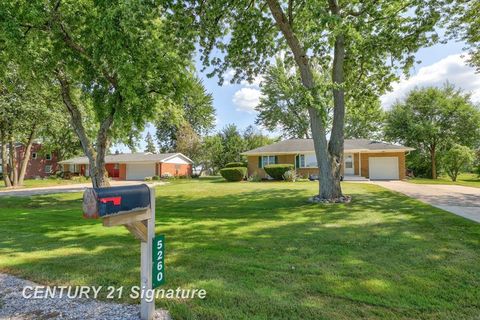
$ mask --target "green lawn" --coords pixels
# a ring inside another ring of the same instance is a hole
[[[346,205],[310,205],[304,200],[315,192],[316,182],[292,183],[226,183],[219,180],[202,181],[192,180],[175,182],[157,188],[157,233],[166,234],[166,288],[203,288],[207,290],[206,300],[157,300],[157,307],[167,308],[175,319],[382,319],[478,319],[480,312],[480,225],[370,184],[344,184],[344,191],[353,196],[353,203]],[[0,198],[0,270],[46,284],[99,285],[128,286],[137,285],[139,278],[139,243],[122,227],[104,228],[99,221],[81,218],[81,194],[36,196],[31,198]]]
[[[42,180],[38,179],[28,179],[24,180],[24,185],[20,188],[31,188],[44,187],[48,187],[62,185],[66,185],[80,183],[86,183],[84,182],[79,182],[74,180],[60,179],[46,179]],[[5,189],[6,189],[4,184],[3,181],[0,181],[0,190]]]
[[[480,188],[480,178],[477,174],[467,173],[463,173],[458,176],[457,181],[453,182],[448,176],[442,176],[436,179],[420,178],[413,178],[406,181],[417,184],[437,184],[458,185],[472,187],[476,187]]]

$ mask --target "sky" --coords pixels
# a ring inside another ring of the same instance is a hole
[[[463,51],[464,43],[450,41],[444,44],[437,44],[431,47],[420,49],[416,55],[416,60],[420,62],[412,68],[409,78],[400,80],[392,85],[392,90],[380,98],[383,106],[386,110],[397,100],[402,100],[408,91],[415,87],[432,86],[442,86],[446,81],[472,94],[472,101],[480,104],[480,74],[475,74],[474,69],[465,62],[466,52]],[[251,84],[244,82],[240,84],[229,84],[227,73],[223,86],[218,86],[218,78],[207,78],[205,74],[200,72],[202,66],[197,62],[198,75],[202,79],[207,91],[213,95],[213,102],[216,112],[216,131],[231,123],[236,124],[241,131],[250,125],[254,125],[256,114],[254,109],[258,102],[261,95],[259,86],[261,77]],[[145,130],[144,137],[148,130],[154,135],[154,128],[150,126]],[[139,150],[143,150],[145,145],[144,141],[141,141]],[[274,134],[262,130],[266,134]]]

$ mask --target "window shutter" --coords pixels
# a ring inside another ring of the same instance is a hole
[[[275,156],[275,164],[278,164],[278,156]]]
[[[262,158],[260,155],[258,158],[258,168],[262,168]]]
[[[299,155],[296,155],[295,158],[295,168],[300,168],[299,157]]]

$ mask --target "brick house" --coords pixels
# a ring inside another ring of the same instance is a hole
[[[406,174],[405,161],[405,156],[407,152],[414,150],[413,148],[381,142],[364,139],[345,139],[344,148],[344,162],[342,168],[342,175],[348,179],[358,177],[368,178],[372,180],[380,180],[385,179],[392,180],[405,179]],[[310,175],[318,175],[318,171],[317,162],[312,139],[290,139],[241,153],[248,158],[248,175],[256,174],[263,178],[268,177],[263,168],[265,165],[277,163],[287,164],[293,164],[298,174],[307,177]]]
[[[190,176],[192,173],[192,160],[180,153],[166,153],[162,154],[142,153],[128,153],[122,154],[107,155],[105,159],[106,165],[105,165],[109,178],[120,180],[143,180],[147,177],[168,175],[175,176]],[[59,162],[63,167],[63,171],[76,175],[89,176],[89,162],[87,157],[78,157]]]
[[[30,157],[25,175],[25,179],[42,178],[47,177],[53,174],[61,168],[58,164],[58,158],[56,153],[47,153],[42,151],[42,145],[39,143],[34,143],[31,148],[31,152]],[[15,148],[16,154],[18,172],[20,170],[21,161],[24,159],[25,153],[25,146],[22,144],[16,144]],[[0,164],[0,172],[3,172],[3,169]]]

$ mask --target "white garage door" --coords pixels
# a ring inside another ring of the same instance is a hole
[[[127,164],[126,167],[126,179],[129,180],[144,180],[145,177],[151,177],[155,175],[155,164],[153,163],[149,163],[147,164]]]
[[[398,157],[369,157],[369,179],[377,179],[381,180],[382,179],[386,180],[391,179],[399,179]]]

